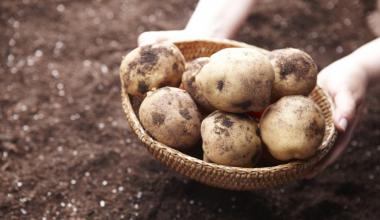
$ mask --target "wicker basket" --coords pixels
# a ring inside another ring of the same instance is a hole
[[[132,107],[131,101],[129,96],[122,87],[122,105],[130,126],[140,140],[144,143],[155,158],[174,170],[190,178],[211,186],[228,189],[237,190],[249,190],[272,187],[287,183],[303,177],[307,171],[326,155],[333,145],[337,135],[332,118],[332,112],[333,104],[330,98],[319,88],[314,89],[310,96],[321,109],[326,120],[326,127],[323,142],[319,148],[317,154],[308,160],[302,161],[297,161],[272,167],[256,168],[246,168],[232,167],[210,163],[201,160],[190,156],[169,147],[155,140],[145,131]],[[234,41],[226,40],[218,40],[208,39],[204,40],[184,41],[175,43],[188,61],[203,56],[208,56],[224,48],[233,47],[248,47],[255,48],[267,54],[266,50],[246,44]]]

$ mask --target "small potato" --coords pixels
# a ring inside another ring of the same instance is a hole
[[[257,132],[258,130],[256,123],[247,115],[242,115],[230,113],[226,113],[221,111],[215,111],[201,122],[201,134],[203,142],[202,146],[204,153],[204,157],[205,161],[211,161],[218,164],[232,166],[247,167],[252,166],[253,162],[259,155],[261,151],[261,142]]]
[[[199,87],[201,92],[212,105],[217,109],[229,112],[239,113],[253,111],[257,112],[262,110],[270,103],[271,91],[274,78],[274,74],[273,69],[269,60],[265,55],[253,49],[247,48],[227,48],[219,51],[211,56],[209,61],[200,71],[196,76],[196,83]]]
[[[260,121],[260,126],[261,136],[263,141],[274,158],[283,161],[287,161],[293,159],[306,159],[314,155],[317,149],[320,145],[323,139],[325,130],[325,120],[319,108],[313,101],[306,97],[302,96],[287,96],[282,98],[277,102],[268,107],[264,113]]]
[[[209,113],[215,110],[215,109],[208,101],[201,92],[196,83],[195,82],[195,78],[196,76],[202,68],[203,66],[209,62],[209,58],[207,57],[200,57],[186,64],[186,69],[182,76],[182,83],[183,87],[192,97],[202,111]]]
[[[171,147],[181,150],[183,150],[193,146],[200,140],[200,129],[201,123],[200,114],[195,103],[187,92],[178,88],[169,87],[165,87],[148,94],[141,104],[139,111],[139,117],[142,124],[149,134],[153,136],[158,141]]]
[[[172,43],[165,42],[163,43],[148,45],[136,48],[124,57],[120,67],[120,73],[122,84],[128,94],[134,95],[143,96],[147,91],[165,86],[173,86],[177,87],[180,83],[182,75],[185,69],[185,60],[179,49]]]
[[[307,96],[313,89],[316,85],[317,75],[317,67],[312,58],[306,53],[300,50],[292,48],[288,48],[282,49],[275,50],[270,53],[269,58],[273,66],[275,75],[275,80],[273,85],[272,94],[272,100],[274,101],[284,96],[295,95],[302,95]]]

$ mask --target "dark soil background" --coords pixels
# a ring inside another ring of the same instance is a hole
[[[148,30],[178,29],[183,27],[195,6],[196,1],[114,0],[51,0],[47,1],[29,0],[0,0],[0,219],[380,219],[380,110],[379,89],[371,91],[368,95],[368,109],[348,149],[337,163],[313,180],[297,182],[280,188],[248,192],[235,192],[208,187],[180,176],[156,162],[130,130],[122,112],[120,100],[118,69],[122,56],[135,47],[138,34]],[[310,53],[321,68],[375,37],[367,27],[366,17],[375,7],[375,1],[363,0],[288,0],[284,1],[264,0],[253,13],[236,39],[267,48],[298,47]]]

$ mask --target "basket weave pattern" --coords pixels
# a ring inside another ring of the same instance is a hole
[[[145,131],[133,110],[130,98],[122,86],[122,104],[128,123],[139,139],[144,143],[151,154],[158,160],[174,170],[192,179],[196,180],[205,184],[221,188],[236,190],[250,190],[264,188],[269,188],[287,183],[303,177],[307,171],[326,155],[333,145],[337,136],[332,117],[333,104],[330,98],[319,88],[315,88],[309,96],[321,109],[325,118],[326,124],[324,139],[315,156],[305,161],[297,161],[271,167],[257,168],[246,168],[232,167],[205,162],[199,159],[190,156],[169,147],[155,140]],[[234,41],[226,40],[212,40],[207,40],[185,41],[175,43],[182,53],[187,61],[200,57],[209,56],[219,50],[230,47],[248,47],[257,49],[266,54],[266,50],[246,44]]]

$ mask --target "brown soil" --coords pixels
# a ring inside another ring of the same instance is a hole
[[[195,1],[115,0],[63,0],[49,1],[27,0],[0,0],[0,219],[220,219],[380,219],[380,162],[380,101],[375,94],[379,94],[379,88],[368,95],[368,110],[349,148],[337,163],[314,180],[302,181],[276,189],[247,192],[234,192],[208,187],[180,176],[156,162],[131,132],[122,113],[120,100],[118,68],[123,55],[136,46],[136,38],[140,32],[151,30],[183,28],[195,5]],[[363,0],[309,0],[265,0],[250,17],[236,39],[271,49],[286,47],[298,47],[309,52],[321,68],[343,56],[374,37],[368,29],[365,18],[375,6],[375,1]]]

